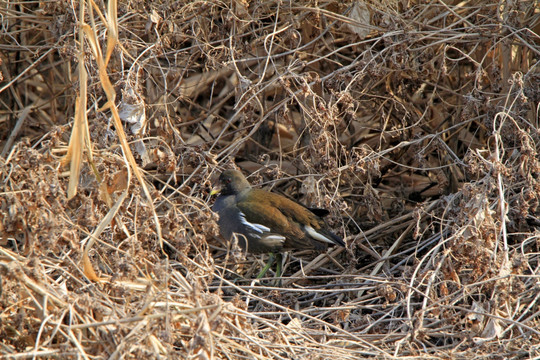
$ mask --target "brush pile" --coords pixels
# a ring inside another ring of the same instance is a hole
[[[538,1],[295,1],[172,1],[55,1],[1,3],[0,66],[0,348],[1,359],[49,358],[74,359],[226,359],[491,358],[531,358],[540,356],[540,7]],[[347,248],[330,248],[326,253],[294,252],[287,255],[281,286],[272,279],[253,281],[267,258],[245,254],[219,237],[210,192],[220,171],[239,167],[254,185],[277,192],[311,207],[327,208],[330,227],[347,241]]]

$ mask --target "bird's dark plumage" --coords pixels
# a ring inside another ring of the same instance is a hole
[[[325,249],[328,244],[345,245],[342,239],[327,229],[325,222],[319,215],[323,216],[327,214],[327,210],[319,209],[311,210],[299,204],[280,195],[262,190],[252,188],[241,172],[234,170],[225,170],[219,178],[221,189],[220,193],[212,209],[219,214],[219,225],[221,234],[229,241],[236,233],[241,247],[251,253],[280,252],[295,249]]]

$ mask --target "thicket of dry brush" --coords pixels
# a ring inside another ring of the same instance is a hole
[[[356,359],[362,356],[430,358],[528,358],[540,355],[539,220],[540,7],[538,1],[506,2],[465,1],[405,2],[158,1],[120,2],[5,2],[1,4],[0,85],[0,354],[5,358],[230,358],[322,358]],[[229,167],[240,167],[252,183],[283,194],[310,206],[330,209],[329,224],[346,239],[347,249],[329,249],[326,253],[294,252],[288,257],[282,287],[253,280],[265,257],[246,255],[223,241],[218,234],[209,191],[218,173]]]

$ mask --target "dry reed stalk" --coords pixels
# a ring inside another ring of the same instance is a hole
[[[265,1],[224,3],[179,1],[106,3],[51,1],[38,3],[2,2],[0,125],[0,358],[297,358],[491,358],[532,358],[540,356],[539,265],[539,193],[540,14],[537,2],[327,2],[322,3]],[[331,249],[328,254],[294,253],[289,258],[282,287],[252,280],[262,257],[242,254],[219,238],[208,192],[218,172],[234,165],[243,169],[255,183],[315,207],[329,208],[331,226],[347,239],[347,249]],[[117,108],[135,104],[147,118],[126,129]],[[61,162],[71,160],[69,172]]]

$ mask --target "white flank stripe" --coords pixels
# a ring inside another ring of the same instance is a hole
[[[241,211],[239,214],[240,220],[243,224],[247,226],[253,230],[259,233],[268,232],[270,231],[270,228],[260,224],[250,223],[250,222],[246,220],[245,213],[244,215]]]
[[[286,240],[287,239],[283,236],[274,234],[275,235],[269,235],[264,237],[265,239],[272,240],[276,240],[282,242]]]
[[[315,239],[320,241],[332,244],[335,244],[335,242],[329,239],[323,235],[314,230],[311,226],[305,226],[305,229],[310,236]]]

